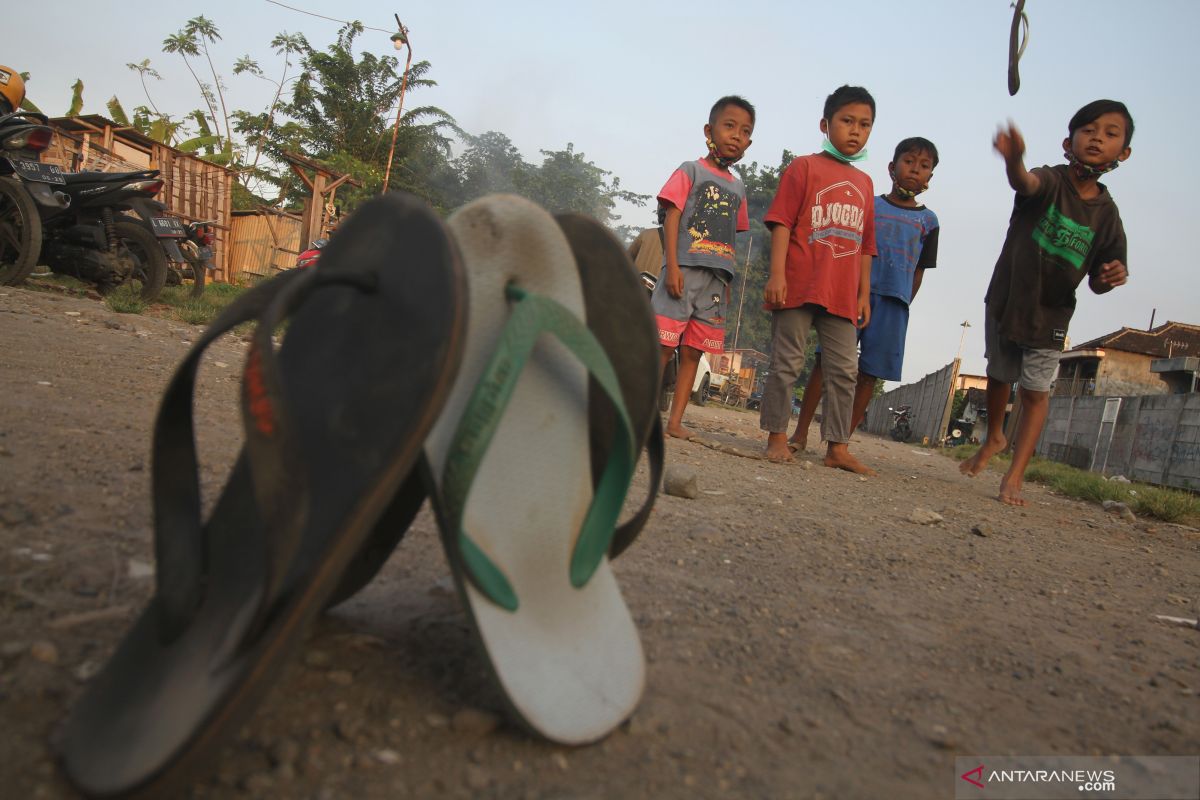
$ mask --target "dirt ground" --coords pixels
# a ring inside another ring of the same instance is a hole
[[[429,514],[424,512],[374,584],[326,616],[242,732],[191,790],[194,797],[309,798],[952,798],[955,755],[1185,755],[1200,752],[1200,632],[1155,622],[1153,614],[1195,618],[1200,610],[1200,534],[1195,529],[1119,517],[1030,485],[1028,509],[1007,508],[994,500],[1000,473],[965,479],[952,460],[932,451],[862,434],[851,447],[880,474],[868,479],[824,468],[812,449],[794,466],[736,455],[762,447],[755,413],[691,405],[686,418],[704,440],[667,442],[669,464],[695,469],[701,494],[695,499],[663,496],[639,542],[614,565],[650,662],[645,695],[634,717],[597,746],[569,749],[542,742],[508,723],[471,640]],[[55,766],[48,743],[71,703],[108,655],[152,590],[149,430],[162,388],[199,329],[157,318],[115,315],[96,300],[1,287],[0,297],[0,791],[12,798],[72,797]],[[206,498],[215,497],[240,442],[236,400],[244,342],[230,335],[212,347],[196,402]]]

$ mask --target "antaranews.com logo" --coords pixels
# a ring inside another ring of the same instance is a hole
[[[1140,757],[1007,756],[969,756],[956,758],[955,799],[960,800],[1073,800],[1080,798],[1105,798],[1109,800],[1200,800],[1200,756]]]

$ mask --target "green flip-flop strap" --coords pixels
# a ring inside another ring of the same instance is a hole
[[[471,486],[538,337],[545,332],[552,335],[571,351],[595,378],[615,409],[617,421],[611,451],[572,551],[569,569],[570,583],[577,588],[585,586],[608,551],[636,464],[633,431],[614,369],[600,342],[574,314],[552,299],[532,294],[510,283],[505,292],[512,305],[510,316],[492,355],[467,404],[452,441],[444,470],[441,491],[449,529],[456,536],[460,558],[472,583],[495,604],[512,612],[518,608],[519,601],[510,581],[463,529],[463,516]]]

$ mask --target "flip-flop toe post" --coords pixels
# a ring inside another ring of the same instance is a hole
[[[74,706],[55,743],[63,769],[74,786],[89,796],[168,795],[201,768],[253,709],[317,613],[327,603],[379,517],[387,513],[404,479],[415,471],[425,438],[452,384],[466,320],[464,275],[454,245],[438,218],[414,197],[390,196],[367,203],[344,224],[314,270],[291,272],[246,292],[213,323],[185,359],[165,392],[155,427],[153,477],[157,579],[155,596]],[[205,348],[227,330],[246,321],[257,321],[243,375],[245,445],[209,517],[202,520],[191,403],[197,369]],[[287,320],[283,343],[276,349],[271,334]]]
[[[587,326],[583,290],[569,243],[551,215],[519,197],[497,195],[478,200],[453,214],[448,223],[468,273],[470,315],[459,378],[426,444],[433,503],[452,570],[498,686],[520,722],[541,735],[563,744],[582,744],[600,739],[634,711],[644,685],[644,660],[637,632],[608,564],[607,555],[636,460],[636,438],[611,361]],[[609,448],[611,459],[594,485],[589,450],[589,378],[595,380],[618,419]]]

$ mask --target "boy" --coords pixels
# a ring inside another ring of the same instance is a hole
[[[692,387],[701,352],[721,353],[724,349],[724,328],[728,285],[734,276],[735,233],[749,228],[744,184],[727,170],[749,147],[755,122],[755,107],[739,96],[725,96],[713,104],[704,130],[709,152],[703,159],[682,163],[658,194],[658,203],[665,211],[665,266],[650,299],[658,324],[663,369],[678,346],[680,355],[676,386]],[[691,391],[675,391],[665,430],[668,436],[687,439],[692,435],[681,423]]]
[[[844,85],[827,97],[819,127],[826,136],[821,153],[795,158],[781,176],[778,191],[763,221],[771,228],[770,275],[764,291],[766,308],[772,311],[772,354],[760,410],[760,427],[768,432],[766,455],[772,461],[793,461],[787,438],[793,386],[804,363],[808,328],[816,327],[822,349],[828,394],[821,435],[828,444],[824,465],[863,474],[874,474],[848,451],[854,387],[857,379],[856,330],[870,321],[870,286],[872,255],[876,254],[872,179],[850,164],[863,159],[875,114],[875,101],[866,89]]]
[[[879,379],[900,381],[910,306],[922,283],[924,270],[936,267],[939,224],[936,214],[916,201],[916,196],[926,190],[939,159],[935,144],[921,137],[911,137],[900,142],[888,167],[893,189],[887,194],[874,197],[877,255],[872,261],[870,293],[871,324],[859,331],[858,377],[853,401],[850,431],[856,430],[862,421]],[[823,372],[818,351],[816,363],[804,394],[797,428],[789,442],[792,450],[805,450],[810,425],[822,392]]]
[[[981,472],[991,457],[1008,446],[1003,433],[1005,411],[1012,383],[1018,382],[1022,412],[1018,425],[1010,467],[1001,480],[998,499],[1005,504],[1026,505],[1021,495],[1024,471],[1033,453],[1048,413],[1049,393],[1076,303],[1075,290],[1085,274],[1094,293],[1103,294],[1127,282],[1126,239],[1119,211],[1099,176],[1113,169],[1129,157],[1134,123],[1124,103],[1099,99],[1082,107],[1068,122],[1069,136],[1062,142],[1068,165],[1044,166],[1027,172],[1023,164],[1024,140],[1013,124],[999,131],[992,144],[1004,159],[1008,180],[1016,195],[1008,232],[985,297],[985,340],[988,382],[987,387],[988,428],[986,440],[974,456],[960,466],[962,473],[973,477]]]

